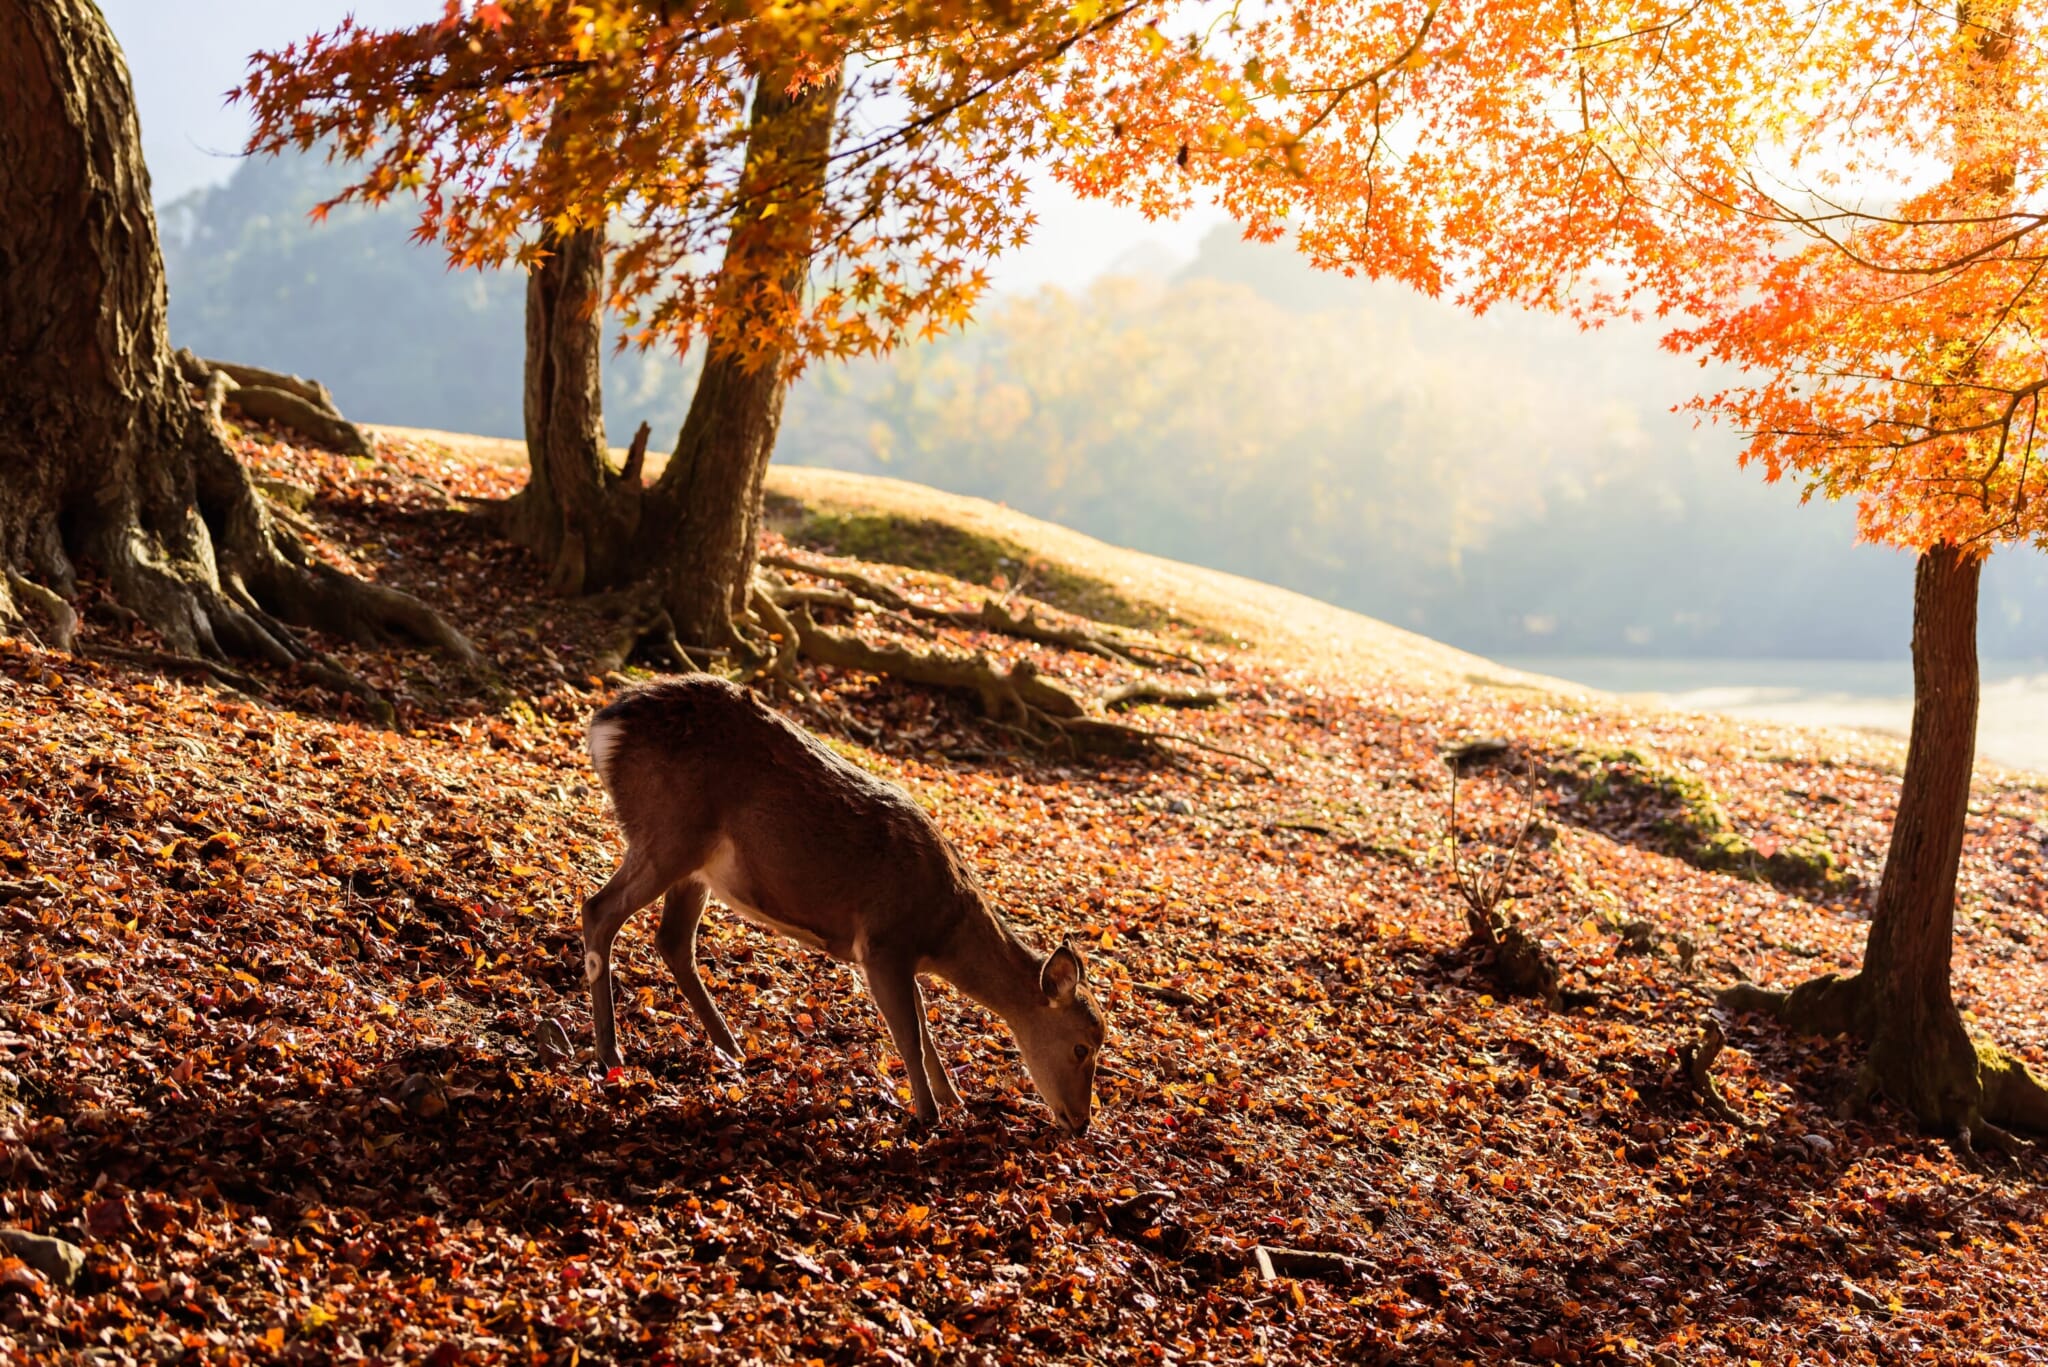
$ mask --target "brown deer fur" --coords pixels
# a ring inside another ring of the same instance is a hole
[[[853,765],[743,689],[702,674],[629,691],[596,714],[588,736],[593,763],[613,800],[629,845],[619,869],[582,908],[586,962],[600,1062],[618,1067],[610,968],[615,933],[635,911],[666,894],[657,947],[717,1048],[736,1060],[742,1052],[698,976],[694,940],[707,897],[715,895],[747,920],[858,966],[905,1062],[916,1115],[927,1122],[961,1101],[931,1040],[916,974],[934,972],[1001,1017],[1013,1031],[1033,1081],[1063,1127],[1078,1133],[1089,1123],[1096,1060],[1105,1030],[1084,986],[1085,962],[1068,943],[1039,956],[990,908],[971,869],[904,790]]]

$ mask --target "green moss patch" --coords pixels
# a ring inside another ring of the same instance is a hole
[[[1016,543],[935,519],[907,516],[875,510],[814,508],[789,497],[770,494],[765,508],[769,525],[796,546],[818,552],[946,575],[965,582],[994,587],[998,577],[1033,597],[1070,613],[1121,626],[1152,631],[1180,623],[1153,607],[1135,602],[1105,581],[1047,561]]]
[[[1696,775],[1664,767],[1633,748],[1609,749],[1576,746],[1551,765],[1551,777],[1577,790],[1578,800],[1594,813],[1601,828],[1633,824],[1648,834],[1653,845],[1693,866],[1797,890],[1823,889],[1841,883],[1843,876],[1836,856],[1820,837],[1810,833],[1767,854],[1734,827],[1714,791]]]

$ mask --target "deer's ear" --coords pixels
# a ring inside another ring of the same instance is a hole
[[[1046,958],[1041,971],[1041,986],[1048,1000],[1056,1005],[1064,1005],[1072,1001],[1077,990],[1085,980],[1085,961],[1069,942],[1064,942]]]

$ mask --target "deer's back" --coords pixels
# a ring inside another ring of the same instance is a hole
[[[684,877],[710,869],[715,891],[756,918],[845,956],[854,936],[878,945],[896,937],[924,946],[979,897],[970,875],[922,809],[900,788],[853,765],[747,692],[723,680],[701,675],[668,680],[627,693],[596,713],[590,728],[591,754],[633,848]]]

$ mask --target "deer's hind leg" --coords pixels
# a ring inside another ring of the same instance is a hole
[[[921,1065],[941,1109],[964,1109],[964,1103],[937,1048],[926,1012],[921,991],[918,1006],[918,1025],[921,1054]]]
[[[585,979],[592,998],[592,1012],[599,1061],[606,1069],[622,1066],[617,1044],[612,984],[612,949],[618,930],[631,915],[656,899],[667,884],[651,860],[637,848],[629,848],[621,864],[604,887],[582,905]]]
[[[670,887],[665,896],[664,911],[657,937],[657,948],[675,977],[687,1002],[708,1032],[716,1048],[737,1063],[744,1055],[701,979],[696,958],[697,935],[709,890],[703,881],[693,878]]]

